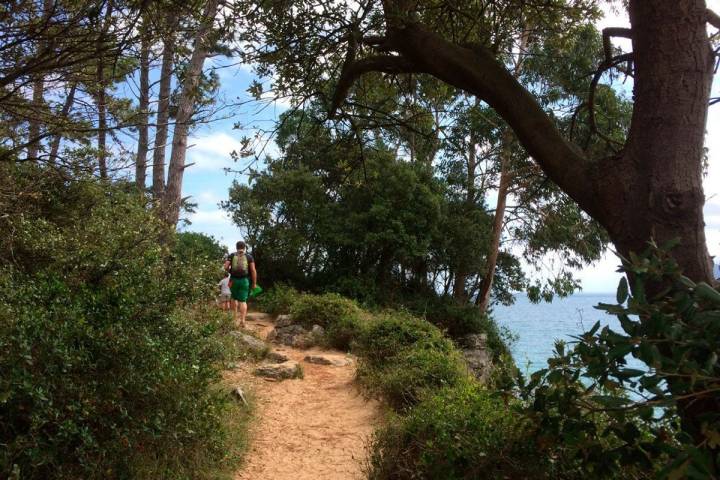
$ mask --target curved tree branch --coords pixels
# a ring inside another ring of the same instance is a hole
[[[354,60],[352,55],[348,55],[333,95],[332,102],[329,113],[329,117],[332,118],[340,106],[345,100],[350,89],[355,81],[360,78],[363,74],[371,72],[400,73],[416,73],[418,70],[414,65],[403,57],[390,55],[373,56],[359,60]]]
[[[623,144],[609,137],[598,130],[595,118],[595,111],[594,107],[595,103],[595,96],[598,83],[604,73],[610,69],[622,63],[632,61],[634,57],[632,53],[626,53],[613,58],[599,66],[593,77],[590,86],[590,90],[587,104],[589,113],[588,120],[591,131],[596,134],[606,142],[609,144],[621,145]]]
[[[577,148],[565,140],[555,124],[534,98],[490,51],[484,48],[471,50],[447,41],[439,35],[426,29],[418,23],[408,22],[401,28],[389,32],[394,47],[416,71],[430,74],[485,101],[500,114],[514,131],[521,143],[552,180],[572,197],[585,210],[592,215],[603,216],[598,210],[594,193],[594,180],[591,171],[594,164]]]

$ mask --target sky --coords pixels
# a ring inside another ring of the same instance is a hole
[[[195,164],[186,170],[182,194],[198,204],[196,211],[186,217],[191,223],[182,230],[195,231],[211,235],[229,248],[234,248],[234,243],[242,237],[242,233],[219,206],[220,201],[227,200],[230,186],[234,180],[246,184],[247,176],[236,172],[247,166],[248,161],[233,162],[230,152],[241,149],[240,139],[244,136],[251,136],[259,130],[271,128],[272,120],[288,107],[281,103],[262,105],[246,103],[250,100],[247,89],[254,77],[250,69],[245,66],[235,66],[224,68],[228,61],[212,60],[205,67],[215,67],[221,78],[222,89],[221,94],[230,102],[245,105],[236,109],[233,116],[203,126],[194,132],[188,142],[187,162]],[[709,169],[704,181],[706,201],[705,210],[706,234],[710,254],[720,258],[720,104],[710,108],[707,126],[706,144],[709,154]],[[614,254],[608,252],[600,261],[577,272],[584,292],[590,293],[613,292],[621,276],[616,271],[620,262]],[[630,25],[624,12],[618,13],[608,11],[606,17],[598,25],[599,29],[609,26],[621,27]],[[629,40],[617,39],[613,42],[626,51],[630,50]],[[713,82],[713,96],[720,96],[720,75]],[[708,7],[720,12],[720,0],[707,0]],[[273,152],[272,143],[266,151]]]

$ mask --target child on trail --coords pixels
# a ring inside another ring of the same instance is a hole
[[[225,262],[224,268],[230,275],[230,282],[231,297],[233,301],[233,309],[235,321],[239,323],[239,328],[245,328],[245,322],[247,311],[247,302],[250,291],[256,287],[257,276],[253,257],[246,252],[246,243],[239,240],[236,244],[237,251],[229,256]]]
[[[231,292],[229,284],[230,280],[230,273],[225,271],[225,276],[218,284],[220,290],[220,294],[218,298],[218,301],[223,311],[230,311],[230,306]]]

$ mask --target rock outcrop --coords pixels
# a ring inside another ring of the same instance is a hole
[[[297,378],[301,378],[303,374],[301,366],[295,361],[290,360],[279,364],[268,364],[262,365],[255,369],[254,375],[277,380],[281,380]]]
[[[258,338],[240,331],[233,331],[229,334],[235,338],[239,347],[257,357],[261,357],[265,355],[269,349],[268,345],[263,341]]]
[[[294,324],[285,326],[277,327],[267,335],[267,340],[301,349],[312,347],[316,342],[312,334],[300,325]]]
[[[465,360],[471,372],[479,381],[483,382],[488,379],[492,369],[493,364],[491,355],[487,345],[487,335],[483,334],[470,334],[461,338],[458,342]]]

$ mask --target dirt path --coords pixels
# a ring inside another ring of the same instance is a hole
[[[355,363],[343,366],[309,364],[303,360],[306,355],[321,355],[329,358],[346,359],[346,355],[340,352],[317,349],[302,350],[276,345],[273,349],[302,364],[305,378],[272,382],[251,375],[254,365],[249,365],[229,374],[229,378],[241,385],[249,385],[256,395],[256,419],[251,430],[251,444],[242,469],[235,476],[236,480],[330,480],[363,479],[362,466],[366,456],[367,440],[379,422],[379,412],[377,404],[362,397],[354,384]],[[249,328],[264,337],[273,327],[268,317],[261,314],[249,314],[248,319]]]

